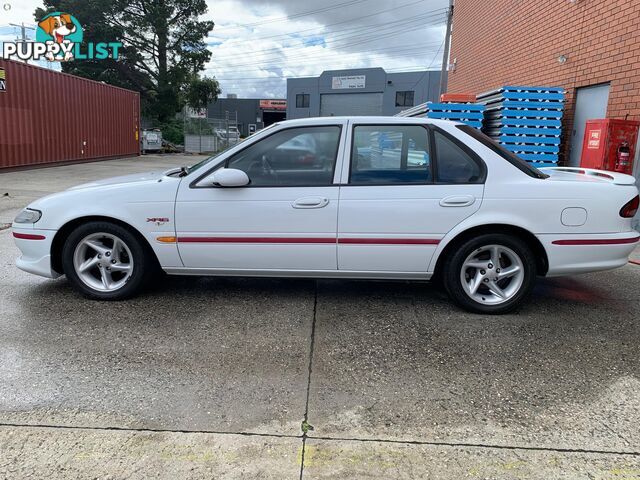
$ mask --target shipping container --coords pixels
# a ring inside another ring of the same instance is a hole
[[[140,108],[139,93],[39,67],[0,58],[0,77],[3,81],[3,87],[0,91],[0,169],[13,167],[47,165],[66,162],[76,162],[139,155],[139,130]]]

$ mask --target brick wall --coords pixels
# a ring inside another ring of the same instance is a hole
[[[542,85],[563,87],[567,90],[564,132],[571,132],[575,103],[575,88],[607,82],[611,83],[607,117],[612,118],[623,118],[629,113],[629,118],[640,120],[640,0],[455,0],[451,56],[451,61],[456,60],[455,70],[449,76],[448,91],[479,93],[505,85]],[[569,136],[565,133],[563,141],[563,155],[568,156]],[[566,63],[560,64],[557,58],[562,55],[567,57]]]

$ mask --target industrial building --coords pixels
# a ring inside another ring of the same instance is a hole
[[[325,71],[319,77],[296,78],[287,79],[287,119],[323,116],[356,115],[393,115],[412,106],[428,101],[437,101],[439,96],[440,78],[440,71],[428,71],[388,73],[382,68],[356,69]]]
[[[482,4],[482,12],[494,12],[490,15],[480,13],[477,0],[456,0],[453,13],[453,29],[448,80],[448,92],[478,94],[508,85],[543,85],[562,88],[565,92],[565,105],[562,126],[561,163],[576,166],[581,162],[586,121],[593,118],[640,120],[640,71],[636,68],[640,52],[640,37],[637,33],[640,25],[640,2],[623,2],[607,0],[536,1],[488,0]],[[635,171],[637,177],[639,172],[636,152]]]
[[[241,136],[245,137],[276,122],[285,120],[287,102],[283,99],[251,99],[237,98],[234,94],[230,94],[225,98],[220,98],[208,106],[207,113],[207,118],[215,120],[224,120],[228,118],[235,126],[237,120],[237,127]]]

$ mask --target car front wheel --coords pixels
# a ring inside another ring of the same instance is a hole
[[[519,238],[503,234],[485,234],[469,240],[460,245],[449,257],[445,263],[444,272],[445,286],[450,296],[459,306],[475,313],[496,314],[508,313],[521,305],[530,295],[535,283],[536,273],[536,263],[531,249]]]
[[[72,286],[89,298],[105,300],[119,300],[127,298],[135,294],[145,282],[152,267],[152,260],[138,238],[126,228],[110,222],[89,222],[79,227],[70,234],[63,247],[62,256],[63,269]]]

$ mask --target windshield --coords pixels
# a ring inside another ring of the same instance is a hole
[[[545,174],[524,160],[519,157],[514,153],[505,148],[477,129],[467,125],[456,125],[456,127],[473,138],[492,150],[495,153],[499,155],[524,173],[534,178],[543,179],[550,177]]]

